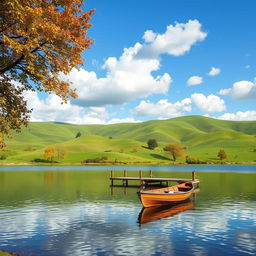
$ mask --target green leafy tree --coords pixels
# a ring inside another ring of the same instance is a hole
[[[222,149],[220,149],[217,156],[221,159],[220,160],[226,159],[227,157],[227,156],[226,152]]]
[[[183,157],[185,154],[185,149],[181,144],[175,143],[171,143],[167,145],[162,149],[165,151],[173,157],[173,161],[176,161],[177,157]]]
[[[81,136],[82,135],[80,131],[76,134],[75,138],[77,138]]]
[[[157,147],[158,147],[158,143],[157,143],[156,139],[149,139],[147,142],[148,148],[152,150]]]

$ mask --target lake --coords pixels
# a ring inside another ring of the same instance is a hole
[[[64,256],[103,255],[193,255],[197,256],[206,255],[256,255],[256,166],[177,166],[179,167],[0,167],[0,250],[17,253],[23,256]],[[121,176],[124,168],[128,170],[128,175],[138,176],[138,170],[143,170],[143,176],[148,176],[148,171],[153,169],[155,177],[191,178],[191,170],[197,169],[197,176],[200,180],[200,190],[189,200],[179,205],[157,209],[143,210],[137,195],[138,188],[110,187],[110,170],[115,170],[115,175]]]

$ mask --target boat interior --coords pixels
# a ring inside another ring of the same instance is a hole
[[[193,184],[190,182],[187,182],[183,183],[176,185],[168,187],[161,188],[150,190],[150,192],[157,193],[166,193],[171,194],[177,192],[184,192],[189,191],[193,188]],[[145,192],[147,192],[146,190]]]

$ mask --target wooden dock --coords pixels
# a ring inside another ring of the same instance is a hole
[[[196,179],[196,174],[194,170],[192,173],[192,179],[176,178],[155,178],[153,177],[153,173],[151,170],[149,173],[149,177],[142,177],[142,171],[139,171],[139,176],[137,177],[128,177],[127,172],[128,171],[124,170],[124,175],[121,177],[115,177],[114,175],[114,171],[111,171],[111,176],[110,178],[111,182],[111,186],[115,186],[114,183],[114,181],[122,181],[122,186],[129,186],[129,181],[139,181],[139,184],[142,186],[149,186],[153,184],[156,184],[163,185],[164,182],[166,186],[169,186],[169,182],[178,182],[176,183],[192,182],[196,187],[199,183],[199,181],[200,180]]]

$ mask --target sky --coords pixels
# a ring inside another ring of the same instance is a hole
[[[127,1],[109,0],[87,0],[82,8],[86,11],[95,9],[88,35],[95,41],[90,50],[84,51],[85,65],[81,66],[79,71],[75,69],[66,76],[61,75],[62,79],[72,81],[72,87],[77,88],[78,99],[69,99],[68,104],[61,104],[61,100],[57,96],[34,92],[27,92],[25,96],[28,101],[28,106],[33,109],[31,116],[31,121],[54,121],[81,124],[108,124],[126,122],[138,122],[150,120],[159,120],[190,115],[200,115],[227,120],[256,120],[256,21],[255,16],[256,0],[131,0]]]

